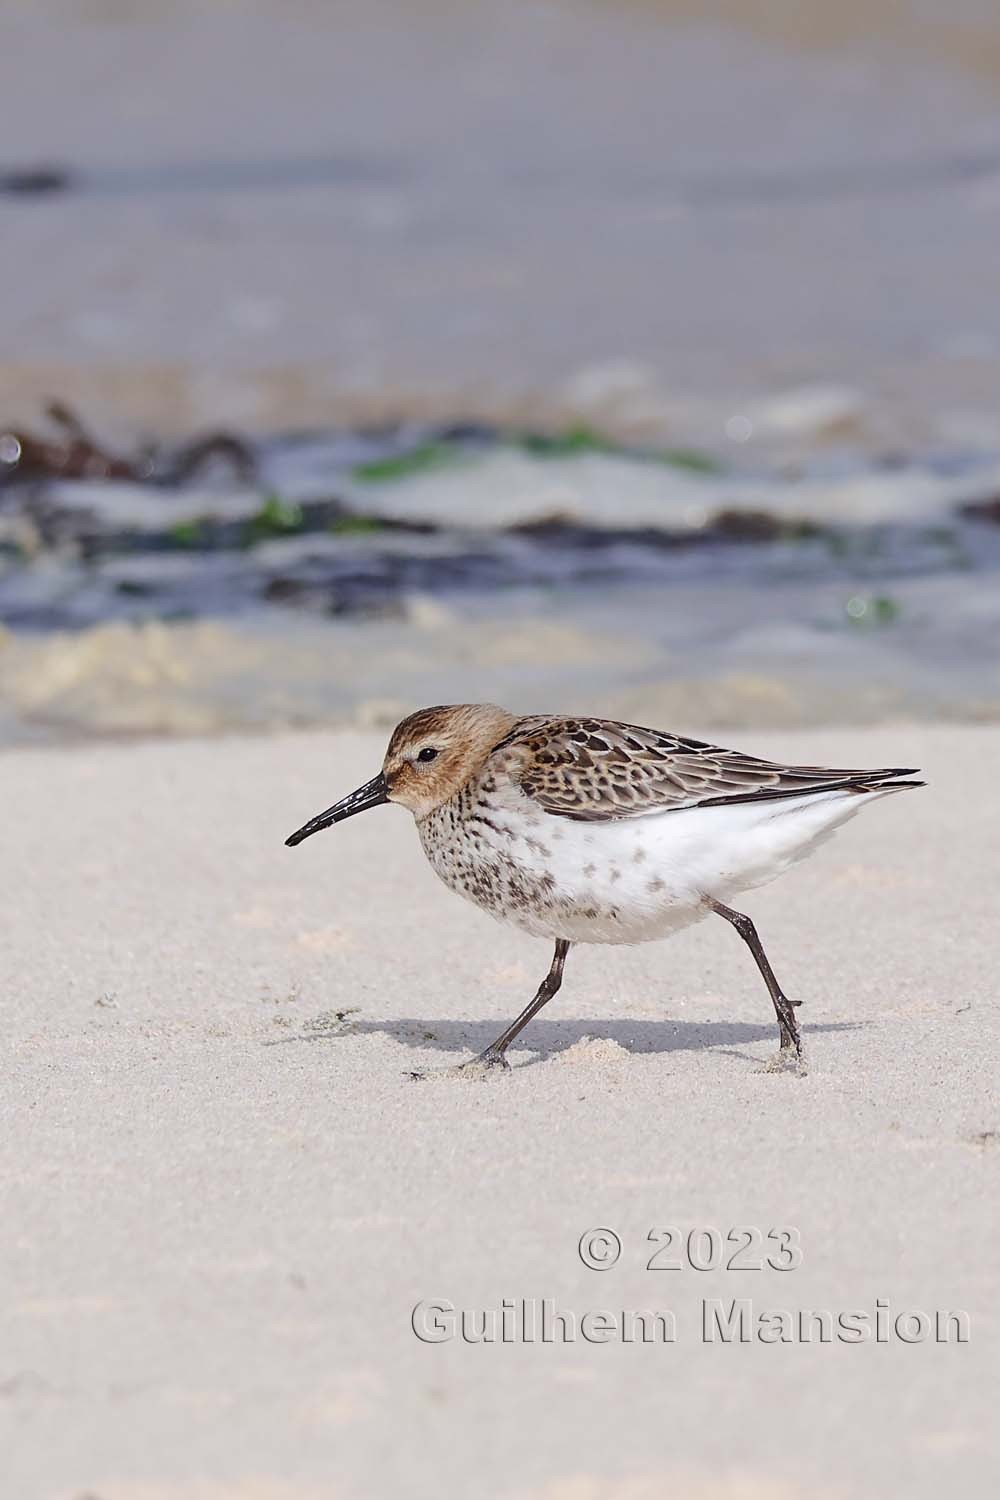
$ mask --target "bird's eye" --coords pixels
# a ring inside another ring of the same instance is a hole
[[[438,750],[433,747],[425,747],[418,753],[417,760],[426,763],[434,760],[438,754]]]

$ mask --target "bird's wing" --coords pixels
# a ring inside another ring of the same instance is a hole
[[[863,791],[911,772],[901,769],[868,771],[782,765],[681,736],[612,721],[541,716],[522,719],[495,748],[490,760],[547,813],[581,821],[617,820],[694,807],[792,797],[841,788]]]

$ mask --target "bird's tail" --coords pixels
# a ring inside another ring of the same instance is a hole
[[[913,779],[917,774],[918,768],[893,768],[864,773],[840,784],[844,790],[862,793],[887,792],[926,786],[926,781],[919,779]]]

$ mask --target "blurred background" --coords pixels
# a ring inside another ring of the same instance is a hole
[[[418,702],[494,697],[515,707],[602,710],[690,728],[1000,714],[1000,11],[985,0],[613,0],[0,0],[0,739],[10,742],[392,720]]]

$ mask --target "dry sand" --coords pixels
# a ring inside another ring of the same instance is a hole
[[[733,1500],[994,1494],[999,1114],[996,1086],[996,853],[1000,843],[996,729],[890,729],[742,735],[748,749],[797,758],[923,764],[931,787],[871,809],[801,871],[746,902],[802,1015],[813,1070],[805,1079],[754,1071],[772,1049],[770,1006],[742,945],[720,922],[644,950],[574,950],[561,996],[525,1036],[510,1074],[494,1082],[411,1084],[404,1069],[451,1063],[483,1045],[524,1002],[549,960],[543,945],[501,928],[448,894],[426,870],[407,814],[386,808],[288,852],[283,836],[378,766],[382,736],[351,733],[3,754],[6,874],[1,953],[6,1056],[0,1153],[3,1315],[0,1342],[0,1450],[9,1500],[309,1500],[402,1495],[544,1500]],[[672,1309],[676,1343],[424,1343],[410,1328],[414,1304],[435,1298],[472,1310],[549,1297],[560,1311]],[[740,1297],[774,1309],[967,1311],[969,1343],[703,1343],[701,1301]],[[796,1270],[646,1270],[651,1229],[797,1229],[804,1259]],[[596,1226],[617,1231],[622,1257],[603,1273],[582,1265],[577,1242]]]

